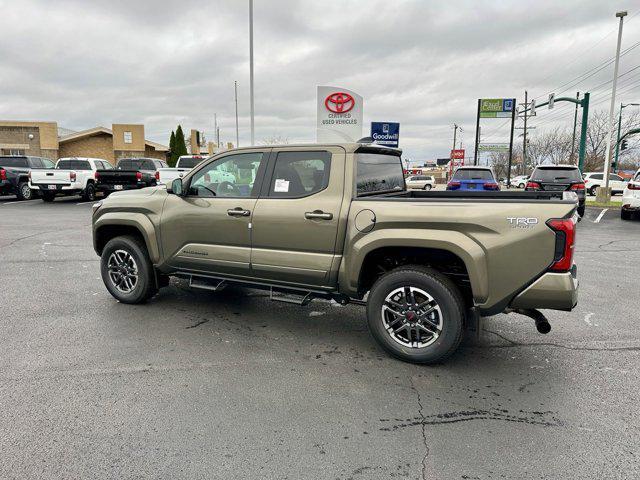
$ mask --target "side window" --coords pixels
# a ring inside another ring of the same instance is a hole
[[[122,160],[118,162],[117,167],[120,170],[131,170],[132,168],[132,161],[130,160]]]
[[[619,176],[614,174],[610,176],[610,180],[617,181],[623,181],[622,177]]]
[[[264,154],[260,152],[229,155],[219,159],[207,165],[201,169],[192,177],[189,187],[189,196],[195,196],[208,198],[221,197],[248,197],[257,196],[254,188],[258,170],[263,160]]]
[[[54,169],[55,167],[55,163],[48,159],[44,158],[41,159],[46,169]]]
[[[312,195],[326,188],[329,182],[329,178],[331,158],[331,153],[324,151],[310,151],[308,152],[281,152],[277,154],[274,171],[271,179],[268,196],[280,198],[292,198]]]
[[[592,174],[590,178],[594,180],[602,180],[603,178],[603,174],[594,174],[593,176]]]
[[[36,157],[31,157],[29,162],[31,167],[31,168],[40,169],[45,168],[44,165],[44,164],[40,158]]]

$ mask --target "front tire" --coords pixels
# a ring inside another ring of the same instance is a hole
[[[585,205],[581,206],[580,205],[577,209],[577,212],[580,217],[584,217],[585,211]]]
[[[122,303],[133,304],[143,303],[157,293],[153,271],[153,266],[149,258],[146,247],[142,241],[132,236],[122,236],[114,238],[107,243],[103,250],[101,257],[101,272],[104,284],[113,297]]]
[[[441,362],[455,352],[461,341],[463,333],[464,309],[464,301],[457,287],[447,278],[434,270],[416,265],[398,268],[380,277],[370,291],[367,303],[367,316],[369,328],[374,337],[387,352],[404,361],[423,364],[431,364]]]
[[[621,208],[621,219],[624,220],[631,220],[632,216],[632,212],[628,211],[623,208]]]
[[[433,187],[429,184],[427,184],[422,188],[426,191],[430,191],[432,188]]]
[[[28,182],[21,182],[18,184],[17,193],[16,197],[17,195],[18,200],[31,200],[33,197],[33,192],[29,186]]]

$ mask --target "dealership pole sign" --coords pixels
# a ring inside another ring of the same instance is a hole
[[[340,87],[324,86],[317,86],[317,139],[318,143],[333,142],[354,142],[362,138],[363,110],[363,98],[355,92]]]
[[[383,122],[371,122],[371,136],[375,143],[381,145],[398,148],[399,144],[399,133],[400,125],[399,123]]]
[[[512,116],[512,112],[514,108],[514,99],[506,98],[502,98],[498,99],[480,99],[480,110],[479,114],[480,118],[509,118]]]

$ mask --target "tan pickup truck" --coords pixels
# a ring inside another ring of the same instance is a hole
[[[468,319],[515,311],[532,317],[541,333],[549,332],[549,323],[537,309],[571,310],[577,303],[577,282],[573,254],[576,226],[577,197],[565,192],[494,192],[418,191],[406,189],[399,150],[364,144],[311,145],[231,149],[204,161],[183,178],[175,180],[169,188],[160,187],[117,193],[93,206],[93,239],[95,251],[101,256],[101,273],[108,291],[122,303],[144,303],[169,283],[169,275],[188,279],[192,287],[217,290],[232,282],[270,290],[272,299],[305,305],[314,298],[365,304],[370,331],[384,349],[404,360],[426,364],[441,361],[457,349]]]

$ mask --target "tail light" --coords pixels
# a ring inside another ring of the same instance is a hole
[[[457,181],[450,181],[447,185],[447,190],[455,190],[460,188],[461,186],[461,182]]]
[[[483,186],[485,190],[499,190],[499,186],[497,183],[493,182],[485,182]]]
[[[137,173],[136,171],[136,177],[137,181],[143,180],[142,179],[142,173],[138,171]]]
[[[532,181],[528,181],[526,185],[526,189],[536,190],[540,190],[541,188],[541,184],[537,182]]]
[[[96,171],[94,173],[94,179],[97,180],[99,179],[99,173],[100,172]]]
[[[6,180],[7,178],[6,174],[6,170],[4,169],[0,169],[0,180]]]
[[[70,180],[71,182],[75,182],[77,178],[76,172],[72,172],[74,171],[70,172]]]
[[[570,270],[573,264],[573,259],[575,239],[576,224],[572,217],[567,219],[552,219],[545,222],[556,234],[554,261],[550,268],[551,271],[558,272],[566,272]]]
[[[570,190],[572,191],[583,190],[585,189],[585,183],[581,183],[583,182],[579,183],[575,183],[570,186]]]
[[[638,184],[633,183],[629,183],[628,185],[628,189],[631,190],[640,190],[640,183]],[[0,172],[0,177],[1,175],[1,170]]]
[[[156,171],[155,174],[155,178],[158,182],[160,179],[160,175],[159,171]]]

